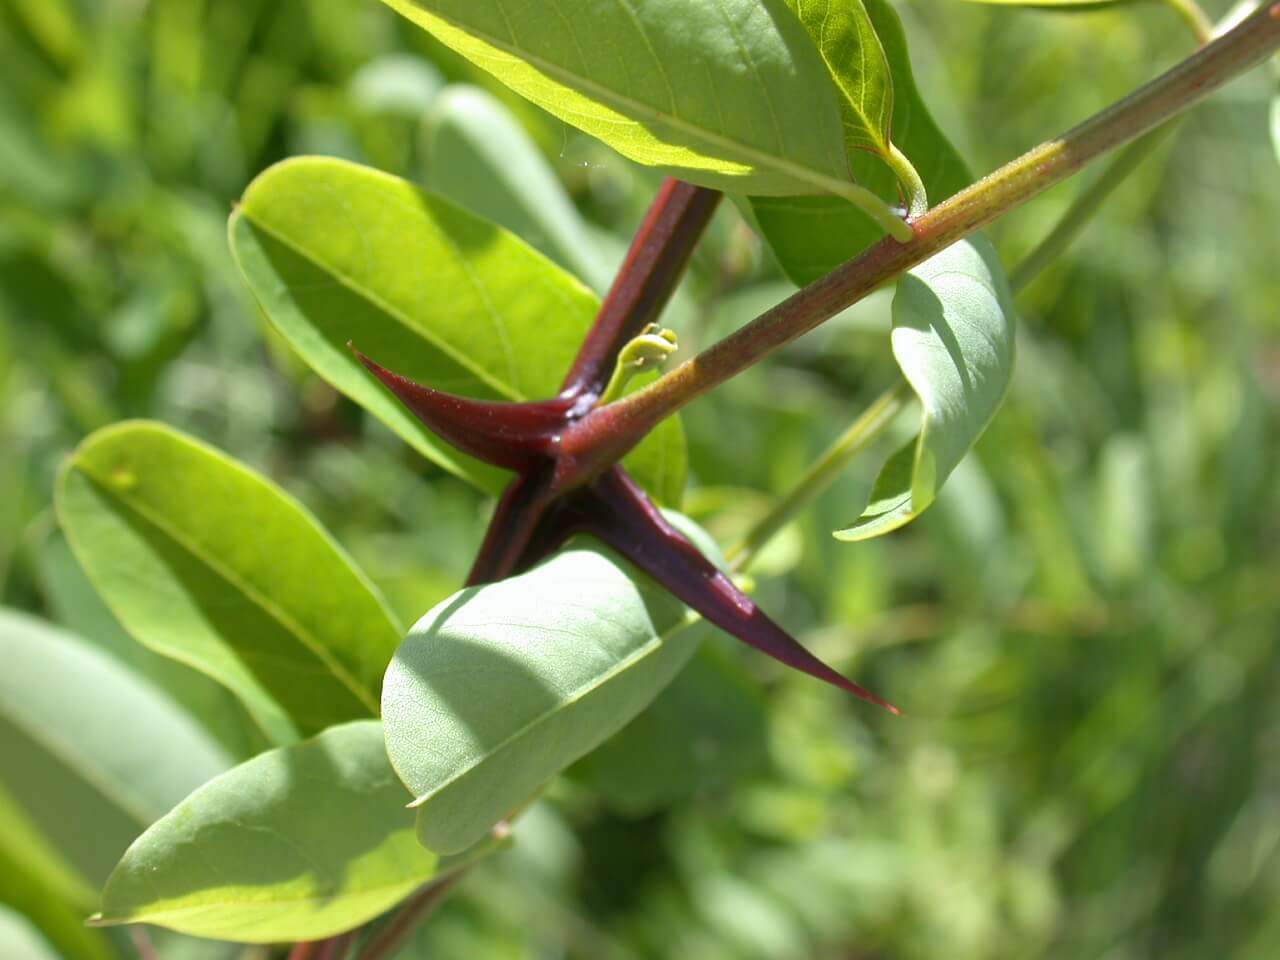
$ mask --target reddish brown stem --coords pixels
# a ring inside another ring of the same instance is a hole
[[[361,951],[359,960],[385,960],[390,957],[400,948],[420,922],[432,913],[466,874],[466,870],[460,870],[428,886],[399,908],[385,928]]]
[[[988,224],[1078,171],[1092,160],[1164,123],[1247,69],[1263,61],[1280,47],[1280,3],[1273,3],[1257,11],[1151,83],[1059,137],[1047,141],[911,221],[913,238],[905,243],[886,238],[642,390],[584,416],[562,436],[557,486],[565,490],[603,473],[660,422],[694,399],[762,360],[769,353],[799,337],[896,276]]]
[[[561,396],[579,399],[582,413],[595,403],[609,381],[618,352],[649,323],[655,322],[670,298],[722,195],[717,191],[666,178],[635,237],[595,321],[563,383]]]

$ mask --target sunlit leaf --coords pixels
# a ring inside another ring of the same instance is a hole
[[[451,853],[467,847],[528,800],[551,777],[625,725],[667,685],[697,648],[683,606],[605,551],[579,547],[557,555],[526,574],[491,585],[463,590],[428,613],[410,632],[389,669],[384,689],[383,713],[391,762],[416,798],[419,838],[428,848]]]
[[[752,197],[749,203],[753,219],[791,280],[802,286],[818,278],[879,239],[884,233],[866,214],[851,204],[833,197]],[[861,0],[887,61],[892,80],[892,122],[890,128],[892,142],[911,160],[927,189],[931,203],[941,200],[967,185],[971,179],[962,160],[934,122],[915,84],[902,23],[888,0]],[[857,180],[889,202],[898,203],[900,195],[896,178],[882,160],[863,149],[851,152],[848,158]]]
[[[61,531],[53,530],[40,548],[38,560],[41,585],[51,612],[59,623],[85,641],[108,653],[133,671],[163,690],[185,710],[235,758],[244,759],[261,750],[266,744],[238,698],[227,688],[204,673],[172,658],[156,653],[131,636],[110,611],[85,574]]]
[[[1014,310],[1001,265],[989,243],[980,236],[954,245],[902,275],[894,298],[892,344],[895,359],[922,404],[922,423],[918,437],[891,457],[876,481],[869,504],[857,522],[835,534],[839,540],[861,540],[897,529],[929,506],[946,478],[980,436],[1004,397],[1012,372],[1014,353]]]
[[[862,0],[784,0],[793,9],[813,41],[836,86],[844,128],[847,151],[866,150],[883,155],[889,148],[894,94],[893,81],[883,48]]]
[[[457,452],[436,438],[356,360],[347,343],[409,378],[433,388],[483,399],[515,401],[554,397],[598,308],[598,298],[583,285],[508,232],[398,178],[335,159],[305,158],[281,163],[259,176],[250,186],[230,224],[233,252],[268,318],[315,371],[382,420],[425,456],[493,493],[501,489],[508,475]],[[636,462],[637,479],[664,502],[676,502],[684,482],[683,437],[670,430],[656,433]]]
[[[18,612],[0,611],[0,651],[6,668],[0,672],[0,779],[34,825],[91,886],[100,884],[127,845],[186,794],[230,766],[230,758],[169,699],[103,653],[41,621]]]
[[[532,101],[640,163],[663,167],[694,183],[762,194],[845,192],[850,185],[842,145],[840,114],[830,80],[812,43],[781,0],[725,0],[702,4],[673,4],[666,0],[607,0],[585,9],[561,1],[536,5],[474,3],[470,0],[383,0],[392,7]]]
[[[205,672],[234,691],[269,738],[281,743],[345,720],[376,716],[382,673],[402,635],[400,629],[363,574],[302,506],[264,478],[215,450],[161,424],[136,421],[107,428],[88,438],[66,463],[58,486],[58,514],[79,561],[120,622],[146,646]]]
[[[244,942],[265,942],[319,939],[351,928],[387,910],[437,873],[437,857],[416,842],[413,813],[405,809],[406,795],[386,757],[381,723],[370,719],[334,727],[312,739],[257,756],[208,783],[182,801],[129,848],[105,886],[100,924],[145,922],[200,936]]]

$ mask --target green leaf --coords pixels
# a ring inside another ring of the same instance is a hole
[[[803,287],[879,240],[884,231],[863,212],[846,201],[831,197],[768,198],[756,196],[749,199],[750,215],[792,281]],[[886,58],[893,83],[891,141],[915,164],[933,203],[967,186],[971,178],[961,158],[934,122],[915,85],[903,25],[888,0],[861,0]],[[865,151],[853,151],[848,157],[857,180],[887,201],[898,202],[899,190],[895,175],[881,159]]]
[[[698,638],[682,629],[690,622],[681,604],[603,550],[578,548],[561,553],[523,575],[494,584],[466,589],[432,609],[409,633],[387,673],[382,704],[388,750],[393,766],[417,799],[419,840],[428,848],[447,853],[465,849],[526,801],[549,779],[625,725],[660,692],[695,651]]]
[[[1088,8],[1114,6],[1136,2],[1136,0],[964,0],[967,2],[988,5],[1015,6],[1049,8]]]
[[[990,243],[980,236],[953,245],[902,276],[892,304],[893,328],[891,339],[895,359],[922,404],[922,425],[917,437],[892,457],[878,477],[868,506],[854,525],[836,532],[837,539],[855,541],[884,534],[907,523],[931,504],[944,481],[982,433],[1006,394],[1014,361],[1014,311],[1003,270]]]
[[[491,492],[499,492],[509,475],[459,453],[436,438],[353,357],[347,342],[401,374],[432,387],[484,399],[516,401],[554,397],[599,307],[599,299],[573,278],[507,232],[400,179],[340,160],[304,158],[281,163],[260,175],[248,189],[230,227],[233,253],[266,315],[315,372],[377,416],[423,455]],[[677,502],[685,479],[684,439],[678,425],[649,437],[628,466],[635,466],[638,480],[664,503]]]
[[[1271,139],[1276,153],[1277,161],[1280,162],[1280,93],[1273,98],[1271,105],[1270,116]]]
[[[532,5],[477,3],[472,0],[384,0],[387,4],[542,108],[596,137],[635,162],[666,168],[685,180],[719,188],[761,194],[833,193],[849,195],[852,188],[842,146],[841,118],[830,79],[811,41],[781,0],[719,0],[715,3],[673,4],[659,0],[603,0],[582,11],[560,2]]]
[[[53,946],[31,922],[21,914],[0,905],[0,956],[30,960],[59,960],[59,955]]]
[[[261,476],[194,439],[157,423],[131,422],[102,429],[84,441],[64,466],[57,489],[58,513],[77,558],[119,621],[147,647],[205,672],[233,691],[272,742],[286,742],[342,721],[376,715],[382,673],[402,632],[363,574],[302,506]]]
[[[63,533],[55,528],[39,547],[38,570],[41,586],[50,610],[57,622],[87,642],[102,650],[165,692],[181,706],[236,759],[246,759],[265,747],[262,736],[239,701],[228,689],[205,674],[171,658],[159,654],[142,645],[127,632],[106,606],[77,561]]]
[[[601,294],[606,291],[613,278],[615,258],[603,251],[598,237],[593,237],[552,168],[530,136],[497,98],[475,86],[456,85],[446,88],[434,101],[425,121],[427,152],[425,183],[428,189],[511,231]]]
[[[131,846],[107,882],[98,924],[147,922],[197,936],[245,942],[314,940],[345,931],[384,912],[436,874],[437,858],[418,844],[403,788],[387,760],[381,723],[370,719],[334,727],[312,739],[265,753],[236,767],[192,793]]]
[[[724,788],[743,776],[766,767],[766,720],[759,685],[723,648],[705,643],[670,685],[633,721],[571,768],[570,775],[588,786],[616,812],[629,817],[646,817],[704,791]]]
[[[865,150],[885,155],[889,149],[893,102],[893,81],[883,48],[862,0],[784,0],[798,17],[816,46],[838,90],[847,151]]]
[[[0,779],[34,825],[90,885],[99,885],[128,843],[190,791],[230,766],[230,759],[174,703],[106,655],[47,624],[18,612],[0,610],[0,653],[6,668],[0,672]]]
[[[103,936],[85,928],[83,918],[93,907],[97,894],[62,857],[0,783],[0,902],[23,914],[64,957],[73,960],[106,960],[112,953]],[[11,950],[4,934],[0,932],[0,956],[17,957],[25,955]]]

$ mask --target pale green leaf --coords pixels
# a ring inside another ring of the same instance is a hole
[[[83,917],[93,909],[98,895],[57,851],[0,783],[0,901],[26,917],[67,960],[106,960],[111,951],[104,937],[84,927]],[[0,933],[0,957],[22,956],[9,950],[4,934]]]
[[[1272,99],[1270,117],[1271,139],[1276,153],[1277,161],[1280,162],[1280,93]]]
[[[432,191],[505,228],[585,282],[602,295],[610,285],[617,260],[589,230],[549,163],[526,131],[499,100],[479,87],[453,84],[435,99],[425,121],[426,157],[425,186]]]
[[[0,780],[37,829],[90,885],[99,885],[128,843],[194,788],[226,769],[231,760],[178,706],[107,655],[37,619],[11,611],[0,611],[0,653],[6,668],[0,672]],[[48,877],[48,858],[40,858]]]
[[[253,718],[274,742],[285,742],[341,721],[376,716],[381,677],[402,632],[363,574],[302,506],[261,476],[194,439],[157,423],[134,422],[107,427],[88,438],[65,464],[57,490],[58,514],[78,559],[118,620],[146,646],[209,674],[239,696]]]
[[[773,198],[756,196],[749,200],[751,219],[763,235],[789,278],[800,286],[811,282],[868,247],[882,236],[884,231],[856,206],[834,197],[801,197]],[[888,0],[860,0],[873,27],[889,66],[893,86],[891,140],[911,160],[925,185],[931,202],[937,202],[967,185],[971,178],[962,160],[934,122],[915,84],[902,24]],[[848,155],[856,180],[888,202],[899,203],[899,188],[895,176],[881,159],[863,150]]]
[[[303,158],[275,165],[251,184],[229,226],[234,254],[265,314],[315,372],[377,416],[426,457],[491,492],[500,491],[508,475],[460,453],[438,440],[356,360],[347,343],[401,374],[437,389],[500,402],[554,397],[599,306],[598,298],[579,282],[506,231],[400,179],[336,159]],[[676,427],[645,441],[653,445],[635,461],[637,480],[664,502],[676,502],[684,482],[684,445]],[[643,460],[657,461],[658,473]]]
[[[559,554],[525,574],[495,584],[464,590],[434,608],[411,630],[388,671],[382,702],[391,763],[417,799],[419,839],[429,848],[449,853],[469,846],[525,802],[550,778],[625,725],[667,685],[697,648],[697,638],[684,628],[689,621],[682,605],[603,550],[579,547]]]
[[[543,4],[476,3],[472,0],[384,0],[387,4],[533,102],[640,163],[662,167],[693,183],[758,194],[849,193],[851,187],[842,144],[841,117],[830,79],[811,41],[782,0],[730,0],[673,6],[666,0],[602,0],[586,8],[559,0]]]
[[[892,457],[877,479],[868,507],[854,524],[835,533],[839,540],[860,540],[886,533],[910,521],[931,504],[943,482],[984,431],[1006,393],[1014,361],[1014,310],[1001,265],[990,243],[980,236],[957,243],[902,276],[892,305],[893,327],[891,339],[895,360],[922,404],[922,424],[917,438]]]
[[[793,9],[815,44],[838,90],[847,151],[866,150],[880,154],[888,153],[893,109],[893,81],[883,48],[862,0],[784,0]]]
[[[0,956],[25,960],[59,960],[59,954],[53,946],[31,922],[21,914],[7,907],[0,906]]]
[[[438,858],[418,844],[404,789],[387,760],[380,722],[370,719],[334,727],[312,739],[258,755],[198,789],[130,846],[106,885],[99,924],[146,922],[197,936],[245,942],[266,942],[319,939],[351,928],[384,912],[435,875]]]

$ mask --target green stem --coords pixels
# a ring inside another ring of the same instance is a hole
[[[1040,145],[911,221],[914,237],[903,244],[887,237],[692,359],[674,368],[649,386],[607,406],[597,407],[563,434],[557,484],[561,490],[590,480],[626,453],[667,416],[838,313],[899,274],[976,231],[1067,178],[1098,157],[1145,134],[1200,101],[1233,78],[1265,60],[1280,47],[1280,0],[1255,12],[1160,77],[1065,134]]]
[[[848,463],[876,440],[904,407],[912,394],[905,380],[901,381],[893,387],[881,394],[822,455],[784,497],[779,500],[768,514],[752,527],[740,543],[730,550],[727,557],[734,571],[745,571],[757,554],[790,519],[809,504],[833,482]]]
[[[1195,0],[1165,0],[1166,4],[1184,21],[1195,37],[1198,44],[1203,45],[1211,41],[1215,32],[1215,27],[1212,21]]]
[[[896,145],[891,143],[887,154],[884,158],[895,174],[903,191],[907,202],[908,216],[912,218],[920,217],[928,208],[928,199],[926,187],[918,172],[906,155],[902,153]]]

